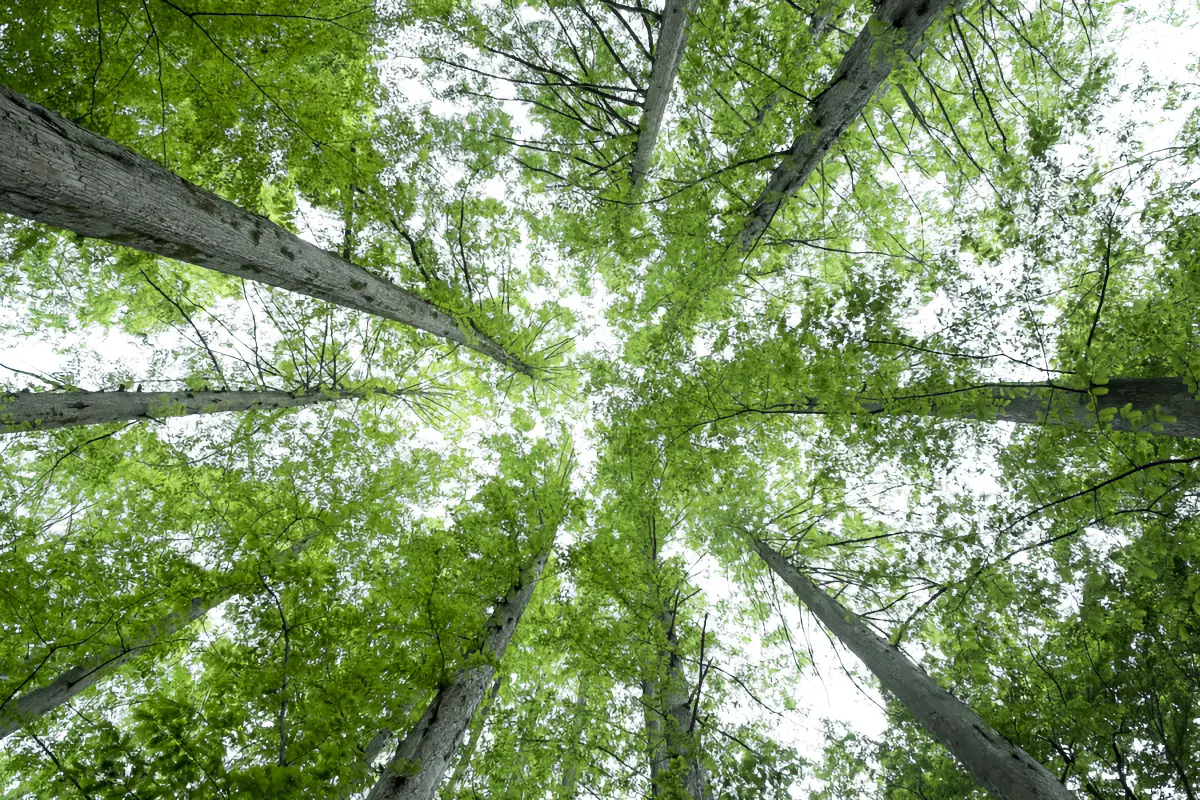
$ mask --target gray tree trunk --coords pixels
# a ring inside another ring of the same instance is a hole
[[[110,647],[62,671],[47,685],[18,696],[17,692],[36,677],[38,668],[0,704],[0,741],[28,723],[39,719],[75,697],[142,652],[163,644],[214,608],[244,592],[247,587],[234,585],[223,588],[205,596],[192,598],[186,610],[171,612],[149,628],[146,634],[132,641]],[[296,557],[308,544],[304,541],[280,551],[270,560],[277,565]],[[46,654],[42,663],[58,648],[53,646]]]
[[[1107,389],[1106,394],[1092,395],[1083,390],[1058,387],[1043,383],[990,384],[919,394],[913,388],[886,403],[878,399],[864,398],[859,400],[860,409],[867,414],[907,414],[987,421],[1002,420],[1022,424],[1052,424],[1079,430],[1100,429],[1099,413],[1105,409],[1118,411],[1105,424],[1118,431],[1132,431],[1134,426],[1118,412],[1127,405],[1144,415],[1137,430],[1155,435],[1185,438],[1200,438],[1200,401],[1190,393],[1181,378],[1112,378],[1101,390]],[[800,403],[778,405],[767,409],[773,413],[818,414],[826,413],[817,399],[807,399]],[[944,404],[981,395],[987,395],[989,408],[982,413]],[[1148,427],[1151,420],[1162,423],[1162,431]],[[1093,399],[1096,410],[1086,408]]]
[[[80,234],[285,289],[402,323],[475,350],[525,373],[530,368],[495,342],[473,331],[464,331],[453,317],[387,280],[303,240],[261,216],[246,211],[182,179],[116,143],[88,131],[0,85],[0,211]]]
[[[23,392],[0,395],[0,434],[171,417],[202,414],[295,408],[336,400],[362,399],[384,393],[369,392],[327,391],[304,395],[275,390],[235,391],[206,391],[149,392],[113,391],[91,392]]]
[[[651,797],[676,796],[670,787],[681,786],[688,800],[710,800],[707,771],[701,762],[698,744],[695,736],[688,682],[683,673],[682,661],[678,653],[678,638],[674,629],[674,613],[666,606],[656,620],[667,641],[667,648],[658,653],[650,672],[653,676],[642,680],[642,701],[644,722],[650,758]]]
[[[441,688],[420,719],[400,743],[384,774],[369,793],[368,800],[430,800],[434,797],[457,748],[464,738],[473,716],[495,674],[495,669],[490,663],[458,672],[447,686]],[[550,551],[549,543],[522,572],[518,582],[496,608],[488,625],[483,651],[500,662],[517,625],[534,592]]]
[[[583,687],[581,684],[577,689],[575,704],[575,712],[572,723],[572,731],[576,737],[564,743],[567,750],[564,760],[564,767],[558,794],[559,800],[573,800],[577,792],[578,776],[578,757],[576,749],[582,736],[587,703]]]
[[[495,702],[503,682],[503,675],[496,678],[479,711],[477,717],[473,721],[469,738],[446,788],[446,794],[450,795],[465,775],[469,767],[471,759],[477,747],[491,709]]]
[[[1002,800],[1077,800],[1074,795],[1042,765],[998,733],[968,707],[939,685],[897,648],[890,645],[852,613],[821,590],[770,546],[747,532],[747,538],[772,571],[788,584],[800,600],[838,640],[858,656],[886,690],[907,707],[921,726],[950,752],[993,796]]]
[[[84,660],[60,673],[47,685],[18,696],[12,695],[0,704],[0,740],[31,722],[41,718],[92,686],[102,678],[145,650],[160,645],[217,606],[239,593],[236,589],[228,589],[206,597],[193,599],[185,612],[172,612],[151,628],[148,634],[124,646],[112,647],[100,654]]]
[[[663,118],[669,102],[687,40],[690,17],[698,4],[698,0],[667,0],[661,19],[648,88],[639,125],[639,129],[632,169],[632,183],[635,191],[639,188],[648,172]]]
[[[683,789],[690,800],[711,800],[707,771],[701,762],[688,689],[689,685],[683,673],[682,661],[677,651],[678,640],[673,631],[668,635],[672,650],[666,654],[669,668],[668,691],[666,695],[667,717],[664,727],[666,732],[665,739],[667,759],[673,771],[682,768],[685,772],[682,777]]]
[[[743,250],[751,250],[782,204],[804,184],[831,148],[860,114],[889,75],[896,61],[917,46],[929,25],[943,13],[951,0],[884,0],[876,5],[874,14],[844,57],[832,81],[813,103],[805,128],[794,141],[789,152],[771,175],[765,188],[753,205],[747,222],[740,235],[740,244]],[[894,49],[871,31],[871,24],[881,21],[900,31],[900,40]]]

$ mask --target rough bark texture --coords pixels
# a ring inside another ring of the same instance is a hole
[[[439,691],[420,719],[400,743],[384,774],[368,794],[368,800],[432,800],[436,794],[455,751],[465,736],[471,720],[495,674],[495,668],[489,664],[461,671]],[[534,592],[550,551],[549,544],[522,572],[518,583],[493,613],[482,650],[500,662],[520,619]]]
[[[245,591],[245,586],[230,585],[190,601],[186,610],[171,612],[149,628],[145,635],[135,640],[110,647],[62,671],[47,685],[18,696],[19,686],[12,694],[0,701],[0,740],[29,723],[52,711],[94,685],[102,678],[144,651],[162,644],[213,609]],[[279,551],[272,557],[271,562],[280,565],[299,555],[311,540],[306,540]],[[28,677],[26,684],[36,677],[39,666]],[[50,648],[44,659],[50,658],[56,648]]]
[[[300,395],[274,390],[258,391],[203,391],[147,392],[114,391],[100,392],[22,392],[0,396],[0,434],[149,419],[160,419],[166,417],[254,410],[270,410],[300,407],[336,400],[365,398],[375,393],[329,392]]]
[[[652,797],[677,796],[670,789],[671,785],[680,786],[689,800],[711,800],[707,771],[701,762],[698,744],[695,736],[689,687],[678,651],[678,640],[674,626],[675,616],[671,608],[666,607],[656,620],[667,640],[667,648],[659,653],[653,667],[653,677],[642,680],[642,705],[648,747]],[[664,686],[659,685],[660,669]]]
[[[668,763],[672,769],[684,771],[682,781],[685,794],[691,800],[710,800],[707,771],[700,760],[692,713],[691,697],[688,691],[689,685],[683,673],[682,661],[677,651],[678,640],[672,629],[669,635],[671,649],[667,657],[669,679],[666,700],[665,744]]]
[[[478,714],[478,718],[473,721],[469,738],[452,775],[446,790],[447,795],[452,794],[454,789],[465,775],[469,767],[471,759],[477,747],[490,710],[496,699],[503,682],[503,675],[500,675],[494,682]]]
[[[968,707],[939,685],[897,648],[890,645],[853,614],[821,590],[767,544],[752,536],[747,537],[773,572],[785,581],[809,610],[870,669],[883,687],[907,707],[921,726],[951,752],[960,763],[995,797],[1005,800],[1077,800],[1076,796],[1039,763],[992,728]]]
[[[478,351],[526,373],[529,368],[488,338],[462,330],[453,318],[425,300],[335,255],[308,243],[261,216],[246,211],[186,181],[116,143],[92,133],[0,85],[0,211],[95,238],[267,284],[394,320]]]
[[[872,19],[862,30],[842,61],[831,83],[815,100],[803,131],[796,137],[788,153],[770,177],[766,187],[752,207],[750,217],[741,234],[740,243],[743,250],[750,250],[770,223],[780,206],[804,184],[836,141],[845,133],[889,75],[896,61],[915,47],[929,26],[949,4],[949,0],[884,0],[876,6]],[[895,43],[883,41],[871,31],[872,23],[883,22],[899,32],[899,40]]]
[[[30,691],[18,697],[9,697],[0,707],[0,739],[7,737],[28,723],[42,717],[91,687],[99,680],[145,650],[160,644],[238,593],[236,589],[227,589],[206,597],[193,599],[187,611],[171,613],[151,628],[147,635],[122,647],[114,647],[65,670],[46,686]]]
[[[667,0],[662,15],[646,97],[641,117],[632,170],[632,182],[635,190],[640,186],[648,172],[662,122],[674,85],[687,40],[690,17],[698,4],[698,0]]]
[[[1104,388],[1108,393],[1093,396],[1084,391],[1050,386],[1043,383],[1016,383],[973,387],[958,391],[943,392],[940,396],[954,401],[981,393],[988,394],[992,409],[982,414],[938,406],[939,396],[920,396],[913,392],[913,401],[922,401],[917,410],[907,408],[903,392],[888,404],[874,399],[860,399],[859,404],[863,412],[871,414],[909,414],[989,421],[998,419],[1023,424],[1051,424],[1081,430],[1102,428],[1098,414],[1105,409],[1118,410],[1106,424],[1118,431],[1134,430],[1130,420],[1122,417],[1119,412],[1127,405],[1143,414],[1139,431],[1156,435],[1200,439],[1200,402],[1189,391],[1181,378],[1112,378]],[[814,398],[804,402],[771,409],[799,414],[824,414],[821,403]],[[1153,419],[1163,425],[1163,430],[1154,430],[1148,426]],[[1094,398],[1097,407],[1092,411],[1086,407]]]

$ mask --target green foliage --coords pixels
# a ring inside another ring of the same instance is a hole
[[[0,330],[38,355],[3,353],[4,393],[34,390],[68,403],[74,390],[273,390],[340,399],[299,410],[140,420],[4,437],[0,462],[0,722],[22,722],[0,750],[0,793],[14,797],[355,797],[367,792],[433,699],[465,669],[494,666],[501,688],[465,729],[441,798],[977,798],[983,791],[895,698],[879,699],[881,735],[807,711],[843,672],[874,699],[872,678],[829,644],[746,545],[745,532],[761,536],[1079,794],[1101,799],[1193,797],[1199,784],[1200,416],[1200,192],[1200,124],[1194,80],[1145,70],[1119,40],[1142,24],[1188,28],[1196,10],[1002,1],[956,5],[908,55],[866,3],[698,3],[648,177],[635,189],[630,173],[666,7],[619,2],[424,3],[39,3],[0,0],[0,69],[7,85],[75,122],[435,303],[472,336],[487,335],[533,367],[532,379],[378,317],[9,219],[0,238]],[[863,28],[894,61],[891,75],[749,252],[737,245],[748,209],[797,137],[826,123],[811,112]],[[502,660],[483,647],[496,611],[547,548],[549,562]],[[16,703],[78,665],[98,665],[96,684],[34,719],[16,719]],[[1169,379],[1184,390],[1109,403],[1131,378]]]

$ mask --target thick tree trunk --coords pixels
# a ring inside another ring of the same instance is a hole
[[[368,795],[368,800],[432,800],[458,746],[465,736],[471,720],[495,674],[495,669],[490,663],[458,672],[447,686],[441,688],[420,719],[400,743],[384,774]],[[518,582],[496,609],[488,625],[483,651],[500,662],[517,625],[534,592],[550,551],[549,543],[522,572]]]
[[[949,0],[883,0],[843,59],[832,81],[814,102],[804,130],[795,139],[789,152],[770,177],[766,187],[752,207],[750,216],[740,236],[742,250],[750,250],[770,223],[780,206],[804,184],[834,144],[846,131],[863,110],[890,73],[896,61],[917,46],[926,30],[949,4]],[[882,37],[872,32],[872,27],[882,21],[901,35],[894,46],[883,41],[891,38],[891,31],[886,31]]]
[[[206,391],[149,392],[112,391],[102,392],[23,392],[0,395],[0,434],[129,421],[201,414],[294,408],[337,400],[362,399],[384,393],[371,392],[327,391],[304,395],[275,390],[249,391]]]
[[[846,646],[860,658],[885,689],[903,703],[927,732],[950,751],[961,764],[994,796],[1003,800],[1077,800],[1074,795],[1042,765],[998,733],[968,707],[939,685],[897,648],[890,645],[853,614],[822,591],[766,543],[747,533],[747,538],[772,571],[791,587],[801,602]]]
[[[672,791],[671,786],[681,787],[688,800],[710,800],[707,771],[701,762],[695,735],[688,681],[683,673],[682,662],[678,652],[679,641],[674,628],[674,612],[667,606],[657,618],[658,632],[666,637],[667,648],[659,652],[649,672],[651,676],[642,680],[642,703],[649,758],[652,797],[675,797],[678,790]]]
[[[665,741],[667,758],[672,770],[685,770],[681,780],[686,796],[692,800],[710,800],[707,771],[701,762],[694,730],[694,723],[687,681],[683,673],[682,661],[677,652],[678,640],[672,631],[669,638],[671,649],[666,655],[669,668],[668,691],[666,695],[667,713],[668,718],[665,722]]]
[[[246,211],[182,179],[116,143],[92,133],[0,85],[0,211],[95,238],[267,284],[410,325],[456,344],[464,345],[526,373],[530,368],[488,338],[461,328],[455,319],[425,300],[329,252],[308,243],[265,218]]]
[[[49,713],[97,683],[102,678],[144,651],[163,644],[214,608],[244,592],[245,586],[232,585],[191,600],[186,610],[169,613],[151,627],[145,635],[135,640],[112,646],[62,671],[47,685],[18,696],[19,686],[0,703],[0,739]],[[277,552],[270,561],[281,564],[299,555],[307,544],[307,540]],[[32,681],[38,672],[36,667],[24,683]],[[51,656],[56,648],[51,648],[42,663]]]
[[[1113,378],[1092,392],[1107,390],[1105,394],[1090,394],[1086,391],[1038,383],[985,384],[922,394],[912,388],[904,390],[887,403],[871,398],[859,398],[859,407],[867,414],[894,415],[911,414],[986,421],[1002,420],[1023,424],[1051,424],[1081,430],[1101,428],[1100,415],[1106,408],[1116,411],[1104,424],[1118,431],[1134,431],[1133,423],[1118,412],[1127,406],[1143,415],[1137,430],[1156,435],[1200,439],[1200,403],[1181,378]],[[766,409],[772,413],[819,414],[827,413],[818,399],[807,399],[802,403],[783,404]],[[990,408],[984,411],[965,410],[958,404],[982,394],[986,396]],[[1160,422],[1162,430],[1151,429],[1150,421]],[[1086,408],[1094,399],[1096,410]]]
[[[656,678],[644,678],[641,685],[642,691],[641,701],[648,753],[651,793],[652,798],[660,797],[663,790],[663,777],[669,761],[666,751],[665,736],[662,717],[657,710],[658,698]]]
[[[452,795],[454,789],[466,774],[484,728],[491,709],[495,702],[503,682],[503,675],[497,677],[486,697],[484,702],[472,724],[469,738],[465,747],[459,756],[459,760],[456,766],[446,789],[446,795]]]
[[[662,15],[647,92],[639,125],[639,129],[632,169],[632,182],[635,190],[639,188],[648,172],[662,122],[674,85],[687,40],[690,17],[698,4],[698,0],[667,0]]]

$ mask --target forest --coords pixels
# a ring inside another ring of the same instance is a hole
[[[1184,0],[0,0],[0,796],[7,798],[873,800],[1199,800],[1200,772],[1200,3]]]

